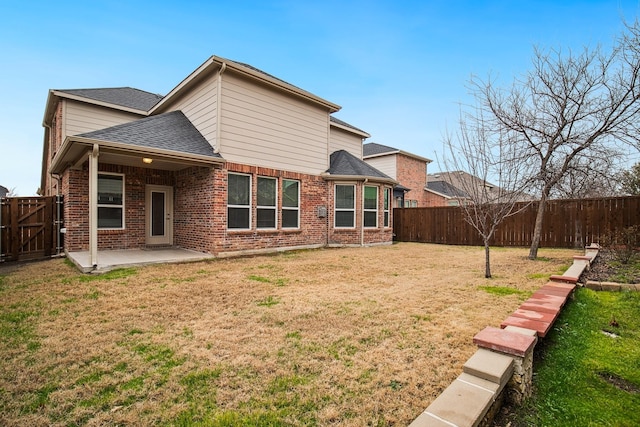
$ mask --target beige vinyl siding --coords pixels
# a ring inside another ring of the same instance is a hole
[[[133,121],[144,117],[136,114],[80,102],[69,100],[64,100],[64,110],[63,117],[65,117],[64,129],[64,133],[63,137],[85,133]]]
[[[342,129],[334,127],[330,127],[330,140],[329,145],[330,149],[330,153],[340,150],[344,150],[361,159],[362,157],[362,137],[346,131]]]
[[[228,72],[223,75],[222,92],[221,142],[220,153],[228,161],[312,174],[320,173],[328,169],[328,111],[320,107],[269,88],[242,79]]]
[[[363,160],[371,166],[377,169],[388,176],[394,179],[397,179],[396,154],[392,155],[387,155],[378,157],[368,158]]]
[[[189,90],[186,95],[181,97],[170,104],[163,107],[163,111],[172,111],[181,110],[192,123],[211,145],[215,147],[216,132],[217,84],[217,74],[212,74]]]

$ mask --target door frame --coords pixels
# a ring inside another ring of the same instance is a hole
[[[173,198],[173,186],[154,185],[148,184],[145,188],[145,239],[146,245],[173,245],[173,217],[174,213]],[[165,226],[164,228],[165,234],[161,236],[152,236],[152,193],[164,193]]]

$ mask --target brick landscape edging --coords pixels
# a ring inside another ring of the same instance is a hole
[[[587,270],[598,255],[599,246],[594,243],[585,248],[585,255],[574,256],[572,265],[561,275],[552,275],[549,282],[543,286],[500,324],[500,328],[487,327],[473,337],[473,341],[478,347],[478,351],[463,365],[463,373],[457,378],[411,423],[409,427],[445,426],[454,427],[490,425],[506,398],[509,403],[519,404],[532,395],[533,351],[538,340],[546,336],[566,302],[571,296],[581,275]],[[640,291],[640,285],[630,285],[635,290]]]

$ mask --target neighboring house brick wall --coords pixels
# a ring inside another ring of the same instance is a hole
[[[425,196],[426,194],[425,201],[425,207],[436,207],[449,206],[449,204],[448,200],[444,197],[438,195],[427,191],[425,191]]]
[[[426,185],[427,169],[425,162],[400,153],[396,155],[397,167],[397,174],[396,178],[399,183],[411,190],[405,194],[405,202],[409,200],[417,200],[417,207],[424,207],[428,206],[427,197],[428,192],[424,190]]]

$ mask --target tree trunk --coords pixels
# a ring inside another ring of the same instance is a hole
[[[490,249],[488,241],[489,240],[485,240],[485,278],[491,278],[490,259]]]
[[[542,229],[545,207],[546,209],[547,197],[547,191],[545,190],[542,195],[538,205],[534,229],[534,233],[532,238],[532,242],[528,258],[532,260],[536,260],[538,251],[541,238]]]

